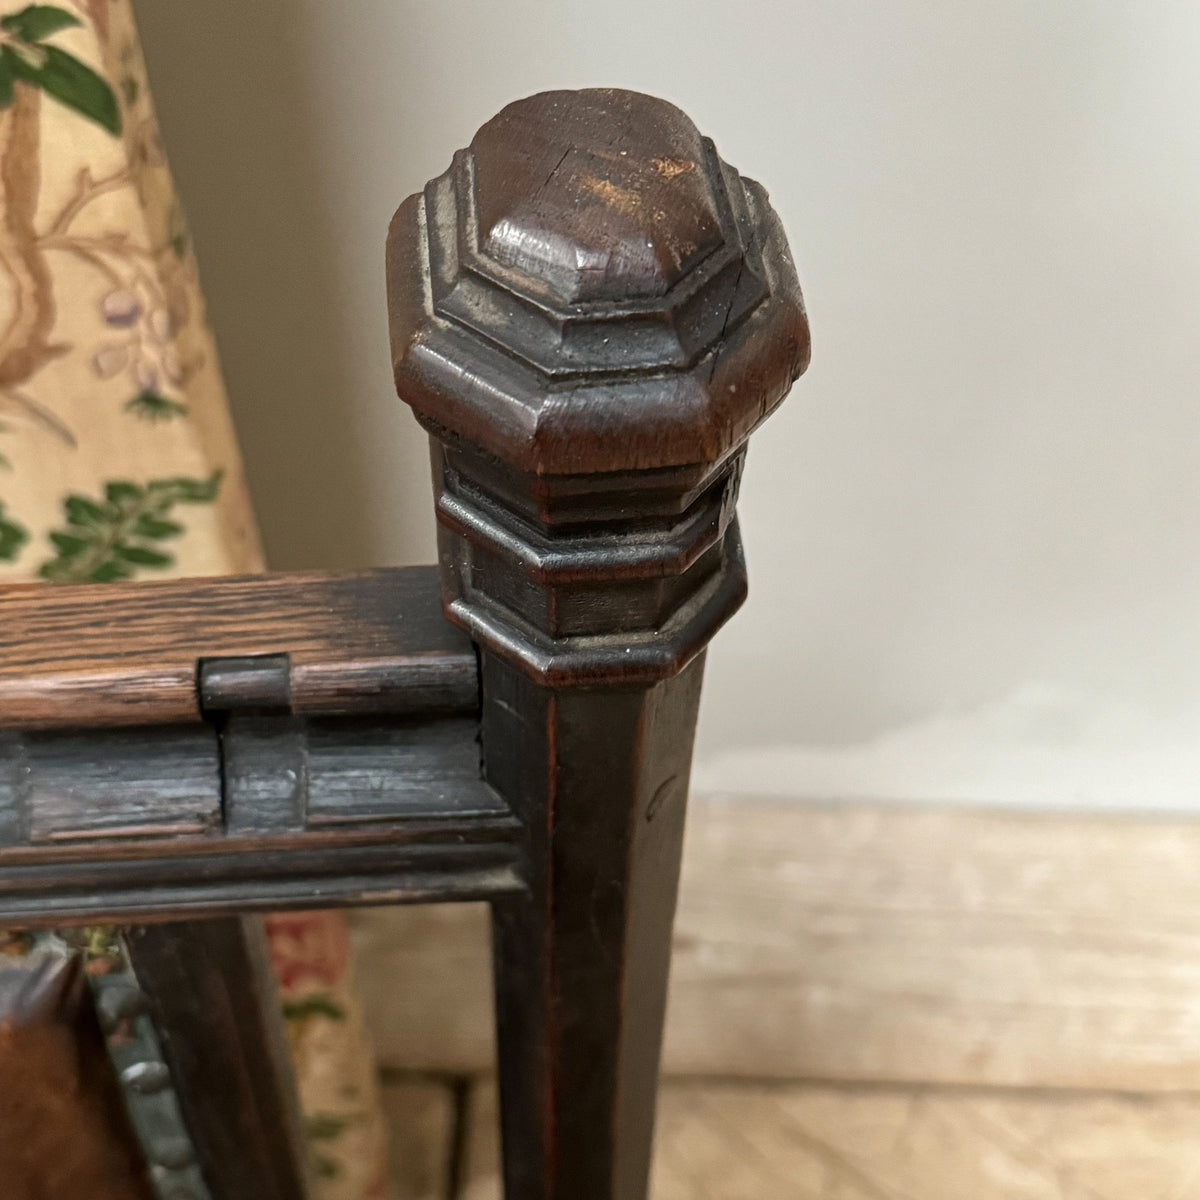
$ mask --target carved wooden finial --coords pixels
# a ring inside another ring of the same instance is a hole
[[[445,451],[437,483],[443,538],[467,541],[475,564],[446,567],[447,608],[477,639],[518,660],[541,679],[659,678],[681,667],[739,601],[737,546],[723,544],[732,514],[739,451],[752,430],[774,409],[809,361],[809,326],[784,234],[762,188],[725,165],[687,117],[665,101],[623,90],[547,92],[512,104],[484,126],[446,172],[399,207],[388,238],[388,280],[396,389]],[[584,599],[609,583],[604,604]],[[697,599],[704,583],[722,594]]]

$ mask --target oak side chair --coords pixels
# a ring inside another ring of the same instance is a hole
[[[127,968],[90,981],[72,956],[48,954],[34,971],[0,971],[0,1074],[20,1038],[24,1075],[0,1077],[0,1188],[6,1200],[82,1196],[59,1181],[103,1158],[116,1196],[165,1200],[298,1200],[312,1194],[267,974],[245,912],[447,900],[491,903],[507,1200],[641,1200],[645,1197],[685,804],[706,643],[743,600],[747,586],[734,508],[748,435],[781,401],[809,360],[808,324],[784,234],[761,186],[738,175],[675,106],[634,92],[545,92],[505,107],[435,181],[399,206],[387,240],[388,305],[397,391],[430,435],[440,556],[437,567],[88,586],[0,588],[0,921],[32,928],[127,926]],[[90,1096],[87,1122],[55,1127],[53,1098],[69,1075]],[[74,1050],[54,1038],[70,1024]]]

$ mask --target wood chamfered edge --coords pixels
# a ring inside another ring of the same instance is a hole
[[[376,828],[251,837],[182,836],[143,843],[85,843],[69,846],[29,847],[0,851],[0,920],[31,928],[83,921],[90,923],[193,918],[220,914],[455,900],[486,900],[523,890],[516,821],[500,816],[492,818],[448,818],[411,828],[381,823]]]

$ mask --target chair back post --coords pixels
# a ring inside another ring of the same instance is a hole
[[[809,361],[809,327],[786,240],[764,190],[729,167],[683,113],[667,102],[624,90],[548,92],[512,104],[482,127],[445,173],[399,206],[388,239],[389,309],[396,387],[431,436],[443,599],[446,611],[480,646],[484,774],[525,822],[528,893],[493,902],[506,1189],[510,1200],[640,1200],[645,1191],[687,784],[705,644],[745,598],[745,574],[734,510],[747,436],[780,402]]]

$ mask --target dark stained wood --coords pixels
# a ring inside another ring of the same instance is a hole
[[[222,818],[221,771],[216,735],[208,726],[151,727],[127,731],[98,730],[72,734],[58,732],[6,733],[0,745],[0,847],[38,845],[113,838],[171,839],[183,835],[206,835],[220,830]]]
[[[484,775],[524,822],[528,891],[493,901],[504,1169],[507,1200],[645,1200],[690,756],[706,643],[743,600],[746,584],[735,512],[746,438],[780,401],[809,361],[809,327],[786,241],[762,187],[737,175],[677,108],[650,97],[614,90],[544,93],[511,105],[485,126],[445,173],[397,210],[388,241],[389,310],[396,389],[430,433],[446,613],[481,645]]]
[[[197,1155],[200,1171],[215,1200],[303,1200],[310,1195],[300,1114],[280,1019],[279,1005],[259,922],[232,916],[222,919],[153,925],[128,931],[127,942],[131,965],[144,993]]]
[[[667,504],[665,513],[653,511],[669,492],[669,480],[660,472],[624,473],[620,504],[627,523],[617,524],[609,503],[601,502],[587,520],[578,502],[580,477],[540,477],[542,503],[556,519],[559,493],[567,495],[571,518],[546,527],[523,525],[497,512],[501,498],[484,490],[495,474],[485,456],[436,449],[433,455],[444,591],[448,615],[485,646],[515,662],[540,681],[551,686],[607,682],[652,683],[678,673],[703,647],[746,598],[746,575],[735,511],[742,459],[735,453],[697,488],[694,472],[681,472],[674,482],[676,500],[684,493],[694,496],[689,505]]]
[[[483,899],[523,887],[517,868],[519,824],[504,800],[482,781],[476,717],[303,718],[252,711],[230,714],[219,730],[207,725],[2,735],[0,742],[0,920],[49,925],[68,920],[154,919],[235,911],[409,901],[440,896]]]
[[[622,681],[651,684],[683,669],[745,598],[745,578],[734,514],[745,438],[777,405],[809,361],[809,325],[785,238],[763,190],[725,165],[684,114],[664,101],[616,89],[542,93],[511,105],[481,129],[447,172],[399,207],[391,226],[388,245],[389,313],[397,390],[432,434],[444,598],[449,616],[480,643],[551,687]]]
[[[289,704],[297,712],[319,713],[475,711],[478,691],[476,661],[470,643],[441,620],[435,573],[429,568],[400,568],[334,576],[311,573],[201,579],[113,585],[9,585],[0,587],[0,728],[44,728],[181,723],[200,719],[197,674],[204,659],[287,655]],[[210,704],[221,707],[220,694]]]
[[[0,966],[0,1164],[0,1190],[5,1200],[57,1200],[61,1197],[86,1197],[90,1200],[154,1200],[141,1152],[130,1126],[106,1051],[78,956],[36,955]]]
[[[397,388],[432,435],[440,568],[121,586],[0,589],[0,921],[158,919],[333,904],[462,898],[493,901],[507,1200],[645,1200],[687,781],[706,643],[746,595],[735,509],[746,440],[808,364],[808,323],[784,235],[761,187],[738,176],[673,105],[631,92],[545,93],[507,107],[430,186],[398,209],[388,240],[389,307]],[[134,965],[168,1046],[196,1149],[222,1199],[299,1197],[302,1171],[252,933],[229,919],[144,929],[132,934]]]
[[[493,903],[494,957],[506,1195],[524,1200],[631,1200],[644,1196],[650,1164],[661,1040],[691,754],[703,666],[700,656],[682,674],[648,689],[547,689],[502,661],[484,656],[484,740],[488,778],[519,805],[530,830],[531,893]]]
[[[302,720],[286,714],[247,714],[233,716],[219,732],[208,725],[153,727],[77,732],[0,733],[0,865],[29,858],[4,852],[110,839],[114,858],[138,856],[140,846],[161,843],[152,853],[192,853],[204,846],[223,851],[247,847],[250,836],[382,827],[384,841],[408,828],[439,827],[459,819],[489,818],[506,816],[506,804],[481,782],[475,717]],[[320,844],[312,835],[296,845]]]
[[[232,853],[199,852],[114,859],[111,846],[85,845],[75,861],[45,857],[31,864],[0,863],[0,922],[14,926],[44,928],[83,922],[100,924],[238,913],[446,901],[481,901],[522,891],[526,886],[515,841],[516,829],[512,820],[475,831],[463,823],[447,824],[433,841],[432,831],[392,841],[378,831],[338,839],[331,845],[310,847],[283,840],[266,840]]]
[[[786,240],[763,189],[726,166],[684,113],[665,101],[613,88],[545,93],[511,104],[482,128],[445,174],[400,206],[391,226],[388,253],[389,308],[396,390],[439,440],[451,434],[522,470],[542,475],[599,474],[718,462],[776,406],[809,361],[809,328]]]

